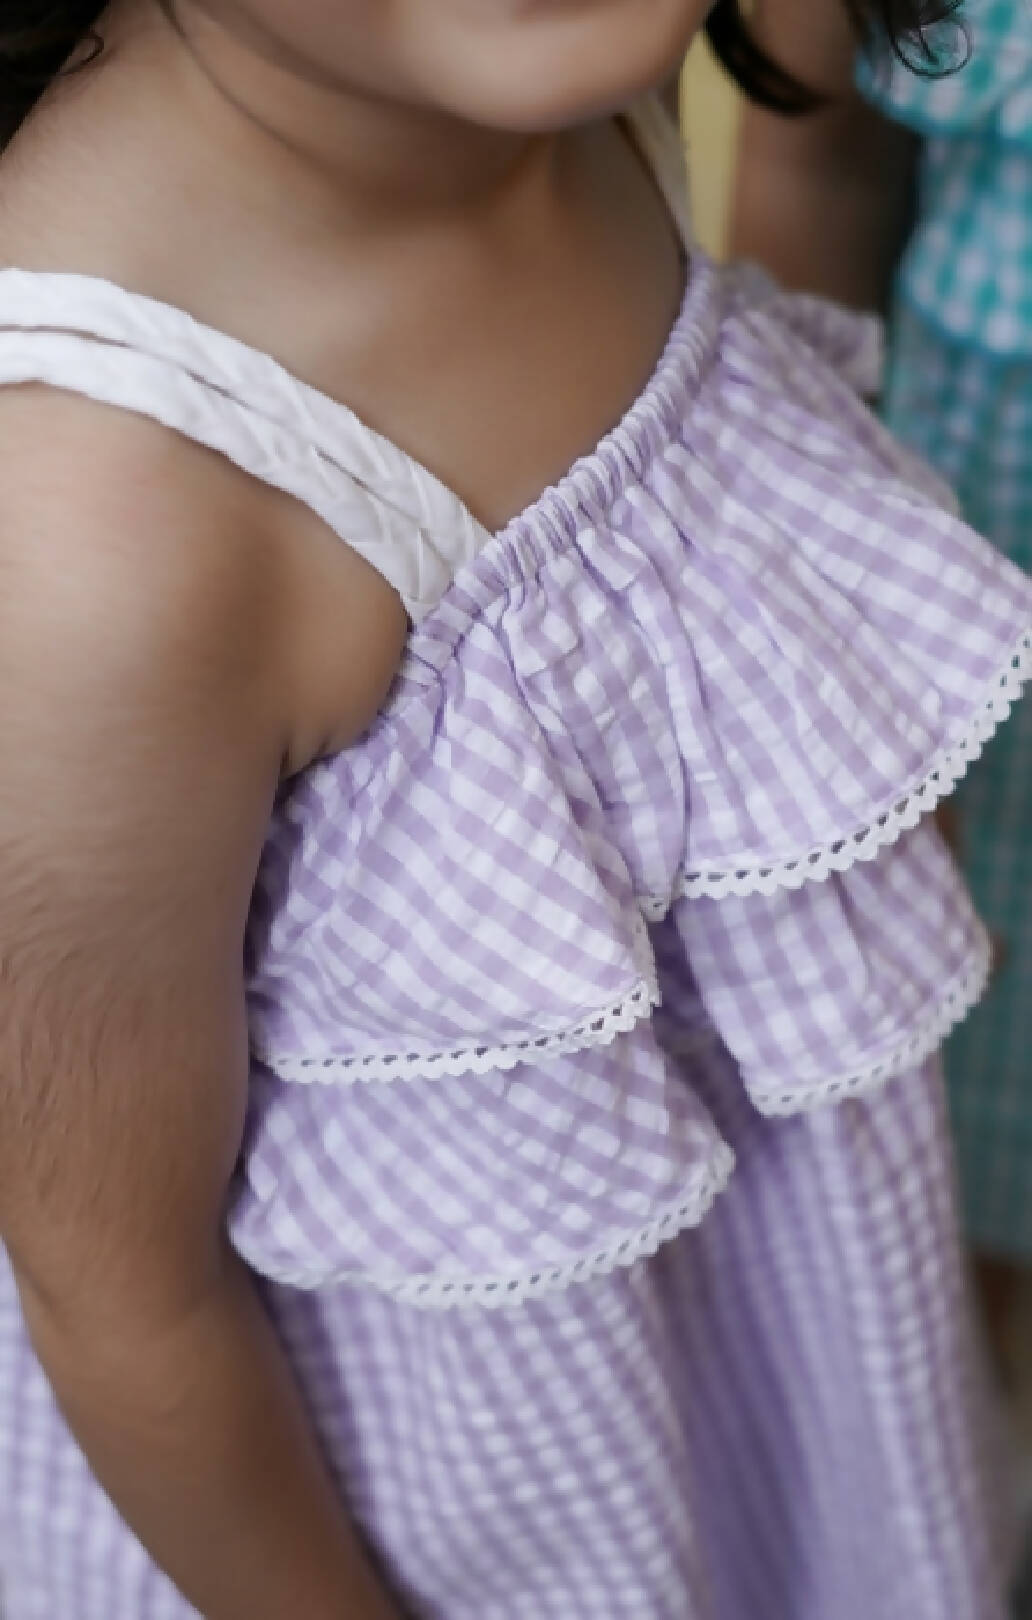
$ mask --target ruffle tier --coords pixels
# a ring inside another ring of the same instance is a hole
[[[659,921],[682,899],[772,896],[876,859],[949,792],[1008,710],[1032,664],[1032,584],[945,509],[821,353],[843,364],[858,323],[812,300],[793,300],[703,264],[694,274],[684,313],[649,389],[599,451],[481,551],[411,638],[405,666],[381,720],[358,746],[314,768],[282,795],[260,869],[249,936],[249,1007],[256,1057],[290,1079],[379,1079],[496,1069],[538,1053],[573,1053],[630,1028],[656,1001],[654,966],[642,919]]]
[[[870,327],[813,300],[789,300],[749,273],[727,274],[699,265],[681,319],[649,389],[598,451],[484,548],[415,631],[387,709],[365,740],[284,790],[261,867],[247,945],[255,1098],[233,1222],[234,1240],[258,1271],[302,1287],[349,1277],[419,1304],[505,1303],[628,1263],[702,1216],[732,1170],[731,1155],[692,1085],[700,1064],[744,1088],[760,1112],[791,1113],[872,1090],[920,1064],[982,991],[989,945],[926,812],[952,788],[1009,708],[1032,662],[1032,586],[953,516],[935,482],[891,441],[854,395],[874,366]]]
[[[343,1091],[331,1086],[296,1087],[261,1069],[252,1077],[250,1121],[229,1223],[234,1244],[255,1270],[277,1282],[308,1289],[346,1281],[362,1282],[405,1302],[430,1307],[456,1304],[503,1305],[582,1281],[654,1253],[662,1242],[702,1220],[733,1170],[733,1155],[671,1057],[659,1049],[645,1020],[635,1030],[574,1056],[551,1056],[482,1074],[445,1077],[433,1083],[370,1085]]]

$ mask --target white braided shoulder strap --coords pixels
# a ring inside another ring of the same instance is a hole
[[[364,424],[348,408],[292,376],[271,357],[201,323],[182,310],[93,276],[0,270],[0,386],[39,382],[147,416],[230,459],[249,474],[303,502],[396,588],[416,624],[438,603],[460,567],[475,557],[491,537],[454,492],[402,450]],[[684,158],[676,128],[656,98],[643,98],[627,114],[627,123],[689,246],[691,240]]]
[[[227,457],[251,475],[301,501],[325,521],[334,533],[370,562],[398,590],[414,623],[434,607],[460,567],[479,552],[489,535],[452,491],[398,448],[365,426],[350,410],[295,378],[268,356],[198,322],[183,311],[91,276],[0,270],[0,386],[37,381],[144,415]]]

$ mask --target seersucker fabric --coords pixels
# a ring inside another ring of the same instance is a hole
[[[262,855],[245,944],[252,1069],[248,1117],[227,1219],[282,1336],[341,1494],[409,1614],[434,1620],[1003,1620],[1003,1578],[986,1470],[981,1385],[968,1326],[936,1047],[985,987],[988,943],[929,815],[1007,713],[1032,662],[1032,586],[955,518],[944,490],[871,417],[857,396],[877,382],[877,328],[824,304],[783,294],[749,270],[719,270],[691,246],[684,306],[646,390],[603,442],[503,531],[491,536],[436,478],[270,360],[164,306],[85,277],[0,272],[0,382],[41,381],[161,420],[307,504],[397,586],[413,620],[403,665],[381,714],[358,744],[282,785]],[[10,1620],[197,1620],[108,1503],[56,1409],[0,1261],[0,1556]],[[673,199],[677,169],[651,104],[635,126]]]

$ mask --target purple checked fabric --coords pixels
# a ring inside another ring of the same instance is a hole
[[[433,476],[269,360],[172,310],[87,278],[0,274],[0,381],[40,380],[154,416],[305,502],[400,589],[414,621],[404,664],[383,713],[359,744],[283,786],[268,834],[248,928],[246,973],[253,1060],[249,1117],[229,1212],[230,1237],[257,1275],[344,1500],[411,1616],[434,1620],[1003,1620],[1001,1559],[987,1486],[981,1387],[966,1312],[936,1046],[983,989],[987,941],[928,816],[1006,713],[1029,664],[1032,587],[950,514],[946,497],[868,415],[853,391],[874,381],[871,327],[693,254],[683,311],[645,392],[605,441],[500,534],[490,535]],[[10,1620],[197,1620],[107,1501],[57,1411],[0,1259],[0,1554]]]

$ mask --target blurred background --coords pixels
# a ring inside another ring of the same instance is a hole
[[[691,51],[683,76],[681,97],[682,121],[689,157],[696,229],[704,250],[720,258],[726,250],[740,103],[736,90],[715,60],[704,38]]]

